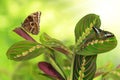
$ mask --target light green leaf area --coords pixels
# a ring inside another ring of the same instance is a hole
[[[19,61],[28,60],[34,58],[38,56],[42,53],[46,52],[46,48],[42,45],[36,42],[28,41],[21,41],[19,42],[18,42],[12,45],[8,50],[6,54],[8,58],[12,60]]]
[[[106,74],[102,75],[102,80],[120,80],[120,72],[116,71],[111,71],[113,72],[108,72],[108,74]]]
[[[50,37],[50,36],[45,33],[43,33],[40,37],[40,42],[47,47],[53,50],[55,50],[65,54],[69,54],[73,52],[60,41],[56,39]]]

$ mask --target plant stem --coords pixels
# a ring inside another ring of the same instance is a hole
[[[73,73],[74,65],[75,55],[74,53],[73,58],[71,67],[71,71],[70,80],[74,79],[73,78]]]

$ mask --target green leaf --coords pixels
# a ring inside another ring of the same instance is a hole
[[[81,49],[82,45],[84,45],[87,40],[88,43],[88,41],[91,36],[91,34],[95,33],[94,31],[93,28],[94,27],[100,28],[101,22],[99,16],[95,14],[89,14],[85,16],[81,19],[80,20],[76,25],[75,30],[75,38],[76,42],[75,47],[75,52],[77,52],[78,53]],[[93,37],[95,37],[95,34],[94,35]]]
[[[89,55],[93,55],[106,52],[111,50],[116,47],[117,43],[116,39],[114,38],[110,38],[112,39],[106,40],[102,41],[104,40],[94,40],[93,42],[89,42],[91,43],[86,47],[81,50],[79,54],[88,56]],[[97,41],[97,43],[95,42]]]
[[[76,48],[78,49],[76,50],[78,54],[85,55],[85,56],[94,55],[101,53],[103,53],[109,51],[113,49],[117,46],[117,42],[116,38],[113,33],[106,31],[102,31],[104,30],[98,29],[96,28],[98,32],[98,33],[95,32],[90,34],[83,43],[83,44]]]
[[[12,45],[8,50],[6,54],[9,59],[17,61],[28,60],[34,58],[38,56],[42,53],[46,52],[47,50],[44,46],[36,42],[30,41],[22,41],[18,42]]]
[[[78,55],[76,54],[74,58],[73,72],[72,79],[73,80],[79,80],[77,79],[84,80],[92,80],[94,77],[96,69],[96,59],[97,55],[91,56],[86,56]]]
[[[101,24],[99,16],[95,14],[89,14],[85,16],[77,23],[77,24],[75,28],[75,38],[76,42],[75,47],[75,51],[74,49],[75,54],[73,66],[72,80],[79,80],[77,79],[82,80],[92,80],[94,76],[96,69],[96,59],[97,55],[89,56],[85,56],[79,55],[82,53],[80,53],[82,46],[84,46],[86,41],[89,41],[90,36],[91,37],[90,35],[93,33],[95,33],[93,29],[94,26],[98,28],[99,28]],[[96,35],[92,36],[95,37],[95,36]]]
[[[60,52],[65,54],[69,54],[73,52],[60,41],[56,39],[50,37],[50,36],[45,33],[44,33],[40,36],[40,40],[42,44],[49,48]]]
[[[75,52],[80,55],[86,55],[84,56],[95,55],[101,53],[103,53],[111,50],[116,47],[117,43],[116,36],[115,38],[114,34],[107,31],[106,31],[99,29],[100,25],[100,21],[99,16],[98,16],[94,14],[89,14],[87,15],[80,20],[77,24],[75,28],[75,37],[76,39]]]
[[[81,41],[82,43],[85,38],[86,40],[86,38],[90,33],[92,30],[92,29],[94,26],[98,28],[100,27],[101,23],[99,16],[95,14],[89,14],[85,16],[81,19],[80,20],[76,25],[75,30],[75,39],[77,43],[76,42],[77,45],[81,44]]]

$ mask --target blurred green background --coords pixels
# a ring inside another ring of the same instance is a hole
[[[47,33],[51,36],[58,39],[63,41],[66,45],[70,45],[74,44],[74,30],[75,26],[79,19],[80,19],[87,14],[92,13],[98,14],[100,16],[102,24],[101,27],[103,29],[111,32],[115,34],[117,38],[118,42],[118,46],[113,50],[104,54],[100,54],[97,59],[97,64],[98,68],[103,66],[107,64],[112,64],[111,67],[113,68],[119,64],[120,58],[120,43],[119,45],[120,39],[120,21],[120,8],[119,10],[120,5],[120,1],[118,0],[1,0],[0,3],[0,46],[1,44],[0,51],[0,80],[47,80],[49,79],[45,79],[41,76],[35,77],[33,76],[38,74],[33,74],[34,72],[32,68],[36,69],[37,67],[37,62],[43,59],[42,58],[41,56],[24,63],[12,61],[7,59],[6,54],[7,49],[13,44],[16,42],[23,40],[22,38],[13,32],[11,31],[15,28],[21,25],[21,24],[27,16],[28,15],[32,13],[37,11],[41,11],[42,12],[40,24],[40,33],[46,32]],[[36,39],[39,40],[39,35],[37,36],[32,36]],[[22,77],[21,74],[26,74]],[[101,80],[97,78],[96,80]]]

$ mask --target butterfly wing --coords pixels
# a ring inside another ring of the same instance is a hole
[[[40,18],[41,12],[37,12],[33,13],[26,18],[23,23],[22,26],[24,29],[25,30],[28,32],[33,34],[36,35],[39,33],[39,28]]]

